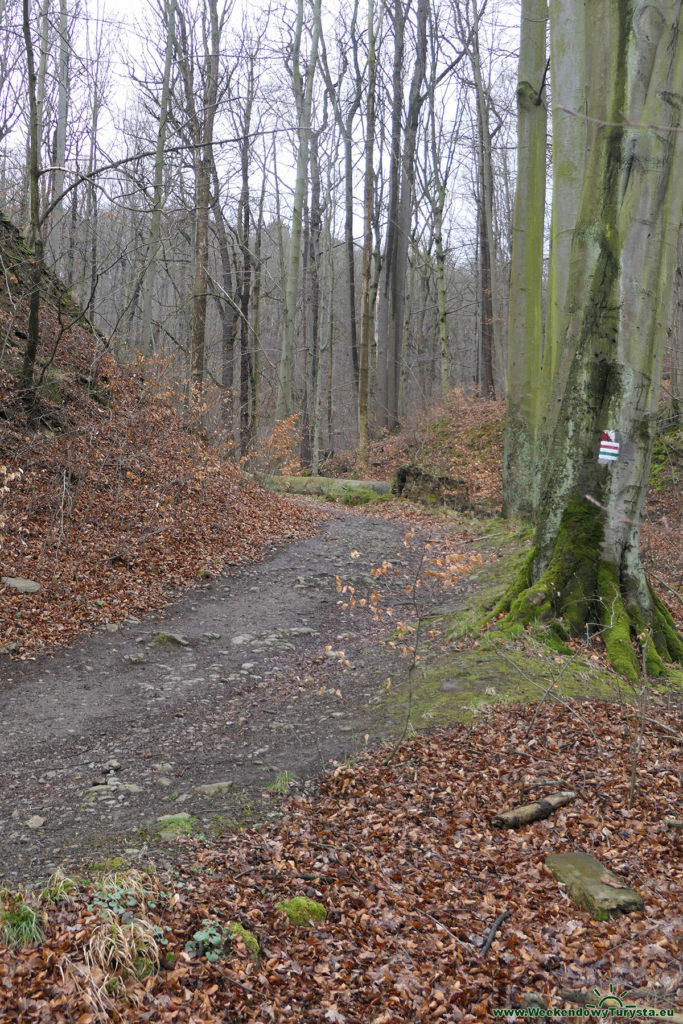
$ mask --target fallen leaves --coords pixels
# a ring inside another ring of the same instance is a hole
[[[490,1020],[494,1008],[520,1006],[526,998],[556,1009],[565,1004],[559,990],[640,990],[639,1003],[673,1009],[683,996],[678,950],[683,876],[676,835],[663,822],[678,798],[677,748],[669,736],[646,723],[647,744],[639,770],[638,804],[625,815],[630,773],[628,715],[618,705],[595,702],[541,707],[532,738],[521,736],[519,708],[499,706],[481,715],[475,723],[407,741],[387,766],[382,751],[366,754],[353,765],[337,765],[312,791],[296,794],[282,805],[282,821],[228,835],[210,844],[179,840],[177,870],[156,877],[155,907],[144,912],[178,958],[145,980],[115,976],[106,1010],[110,1021],[219,1024],[296,1021],[351,1024]],[[74,903],[48,910],[45,946],[14,955],[0,947],[0,1024],[87,1019],[94,990],[83,956],[99,926],[88,891],[81,890]],[[599,924],[571,902],[543,865],[548,852],[588,850],[644,893],[646,911]],[[586,799],[517,832],[495,833],[486,824],[491,812],[515,799],[521,787],[558,778],[577,782]],[[257,937],[263,956],[257,963],[240,942],[216,966],[183,951],[188,940],[206,918],[226,923],[237,921]],[[328,919],[304,928],[290,925],[275,904],[301,894],[325,905]],[[680,714],[680,700],[657,700],[656,719],[673,725]]]
[[[0,405],[13,414],[0,428],[0,541],[6,574],[40,582],[40,592],[28,595],[0,585],[0,643],[24,658],[104,622],[139,616],[169,601],[177,589],[227,571],[230,566],[257,558],[274,542],[312,534],[323,513],[266,491],[243,475],[200,431],[191,430],[157,393],[107,355],[99,354],[99,380],[107,380],[108,407],[96,403],[76,380],[93,352],[93,338],[80,336],[62,344],[60,375],[72,429],[48,434],[30,425],[16,394],[16,379],[0,369]]]

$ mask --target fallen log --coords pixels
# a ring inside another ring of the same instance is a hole
[[[337,499],[352,505],[363,503],[368,500],[390,494],[392,485],[387,481],[367,480],[355,480],[343,478],[329,478],[317,476],[289,476],[261,475],[257,477],[261,484],[271,490],[294,494],[308,494]]]
[[[517,807],[500,813],[491,818],[490,825],[494,828],[516,828],[529,823],[549,817],[554,811],[575,799],[578,794],[574,791],[562,791],[548,796],[533,803]]]
[[[683,819],[678,819],[672,817],[666,818],[664,822],[667,827],[679,829],[683,828]]]

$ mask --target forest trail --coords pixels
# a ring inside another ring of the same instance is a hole
[[[336,577],[354,586],[359,596],[378,585],[370,571],[387,559],[400,571],[381,581],[382,604],[408,620],[413,609],[404,589],[418,569],[431,526],[424,517],[411,547],[403,545],[407,522],[333,508],[319,535],[284,546],[227,576],[205,582],[162,611],[143,620],[109,624],[66,647],[28,662],[2,660],[3,684],[0,702],[0,770],[5,783],[0,799],[0,881],[13,885],[45,878],[59,863],[73,868],[123,852],[134,863],[173,850],[157,838],[159,816],[189,814],[205,832],[277,811],[277,797],[268,789],[283,772],[301,782],[321,772],[331,759],[340,760],[397,731],[380,711],[387,676],[406,674],[400,655],[379,644],[396,619],[377,623],[367,610],[342,611]],[[444,592],[438,587],[424,587],[420,613],[443,604]]]

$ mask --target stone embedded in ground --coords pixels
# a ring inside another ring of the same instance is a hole
[[[37,815],[33,815],[25,823],[27,827],[33,830],[37,829],[43,826],[47,818]]]
[[[195,787],[194,791],[196,794],[208,796],[216,796],[234,789],[234,782],[230,781],[221,781],[213,783],[205,784]]]
[[[644,902],[641,896],[593,857],[581,852],[574,853],[554,854],[547,857],[545,863],[558,881],[564,883],[575,902],[588,911],[595,920],[604,921],[614,916],[643,909]]]
[[[34,581],[19,577],[3,577],[0,578],[0,582],[14,589],[23,594],[29,594],[37,592],[41,589],[41,585]]]
[[[154,643],[160,644],[164,643],[184,647],[190,647],[190,642],[186,637],[180,634],[162,631],[154,634],[152,639]]]
[[[137,654],[125,655],[123,659],[127,663],[135,665],[138,664],[143,664],[147,662],[147,656],[143,653],[135,653]]]

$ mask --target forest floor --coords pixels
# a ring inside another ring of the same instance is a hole
[[[69,645],[30,659],[5,661],[0,706],[0,769],[5,782],[0,797],[0,817],[6,824],[0,837],[0,881],[13,884],[45,878],[59,865],[78,869],[127,849],[131,862],[144,861],[157,837],[159,817],[181,813],[191,815],[196,829],[210,834],[273,810],[261,795],[280,780],[306,780],[377,741],[397,734],[396,717],[386,711],[386,677],[400,683],[406,658],[381,643],[400,621],[412,622],[416,610],[405,590],[437,559],[457,557],[457,574],[478,562],[471,531],[452,532],[445,520],[411,511],[380,517],[338,508],[322,509],[302,500],[320,530],[312,537],[271,551],[263,559],[228,575],[202,582],[158,614],[106,625]],[[457,600],[458,588],[445,592],[437,580],[426,580],[420,590],[420,614],[433,614]],[[362,607],[343,609],[339,586],[352,587]],[[499,557],[489,543],[489,558]],[[406,544],[406,532],[418,527]]]
[[[45,304],[38,401],[29,417],[16,384],[26,326],[24,307],[0,296],[0,558],[0,772],[0,966],[0,1024],[315,1022],[378,1024],[491,1020],[505,1008],[511,1020],[549,1010],[623,1006],[631,1017],[650,1017],[683,1008],[680,829],[667,827],[666,818],[680,819],[681,688],[675,678],[634,691],[609,668],[599,636],[577,638],[560,650],[541,627],[512,641],[471,631],[523,559],[529,537],[498,517],[503,407],[455,393],[400,437],[379,439],[365,468],[337,455],[335,472],[388,478],[406,460],[463,482],[473,510],[461,516],[390,500],[359,509],[269,494],[234,468],[229,439],[209,440],[201,425],[173,414],[158,377],[121,368],[85,323],[64,328],[63,295]],[[683,622],[679,481],[681,432],[658,441],[643,546],[643,560],[680,626]],[[573,902],[544,865],[548,853],[588,851],[644,896],[644,910],[599,923]],[[492,813],[569,786],[577,798],[543,821],[511,832],[491,828]],[[292,923],[280,904],[294,896],[316,900],[320,917],[308,926]],[[21,283],[21,254],[12,227],[0,221],[9,281]],[[291,472],[283,446],[262,452],[261,468]]]
[[[513,1020],[543,1008],[587,1013],[590,1006],[625,1006],[636,1019],[683,1009],[680,833],[664,822],[680,812],[681,689],[664,687],[639,699],[607,668],[599,642],[578,647],[572,656],[553,654],[538,635],[515,645],[458,640],[459,631],[509,576],[524,549],[524,537],[496,524],[433,514],[394,502],[359,512],[300,500],[320,532],[267,552],[262,560],[199,584],[164,610],[138,620],[107,624],[63,648],[10,662],[2,696],[2,775],[0,856],[7,885],[1,920],[8,947],[0,947],[0,1022],[13,1022],[324,1022],[347,1024],[488,1020],[505,1007]],[[543,864],[548,854],[577,849],[592,854],[645,897],[645,910],[600,923],[571,901]],[[570,786],[578,797],[550,818],[519,830],[499,832],[489,826],[492,813]],[[288,921],[282,902],[298,897],[314,900],[321,918],[306,926]],[[17,889],[17,883],[45,878],[59,864],[62,868],[44,888]],[[16,933],[27,912],[40,932]]]

